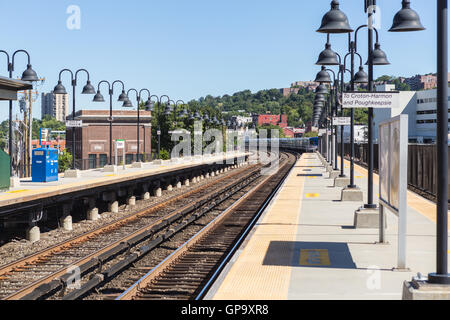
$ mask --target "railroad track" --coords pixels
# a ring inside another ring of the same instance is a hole
[[[96,268],[100,268],[113,257],[127,251],[133,246],[147,239],[157,232],[163,231],[174,222],[183,218],[188,213],[229,189],[249,179],[260,171],[261,165],[252,166],[238,169],[211,183],[206,184],[185,194],[174,197],[122,219],[34,254],[0,268],[0,299],[8,300],[27,299],[38,299],[58,290],[64,290],[72,276],[66,272],[75,265],[81,276]]]
[[[224,266],[240,245],[290,171],[296,160],[295,155],[289,154],[283,162],[277,174],[260,179],[257,184],[249,191],[242,194],[240,198],[224,210],[181,246],[173,245],[173,252],[166,258],[144,275],[117,298],[117,300],[146,300],[177,299],[186,300],[201,299],[210,287]],[[144,270],[149,269],[148,265]]]

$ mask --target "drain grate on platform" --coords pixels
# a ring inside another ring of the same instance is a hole
[[[296,176],[301,177],[323,177],[323,174],[299,174]]]

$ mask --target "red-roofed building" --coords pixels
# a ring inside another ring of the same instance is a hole
[[[253,118],[253,122],[257,124],[258,126],[262,126],[266,124],[270,124],[281,127],[281,128],[285,128],[288,126],[287,121],[287,115],[275,115],[266,114],[262,115],[254,115]]]

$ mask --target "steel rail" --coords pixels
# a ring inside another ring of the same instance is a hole
[[[150,208],[141,211],[91,231],[72,238],[36,253],[4,266],[0,268],[0,277],[9,275],[7,273],[19,271],[26,268],[30,265],[39,263],[39,260],[42,260],[54,254],[66,251],[75,246],[91,240],[99,235],[111,232],[127,224],[137,220],[177,201],[181,200],[201,191],[209,188],[214,185],[216,185],[224,180],[241,174],[243,170],[239,170],[205,185],[161,202]],[[42,284],[47,283],[67,272],[67,266],[46,277],[32,283],[13,294],[2,299],[5,300],[14,300],[19,299],[30,293]],[[133,232],[133,236],[125,237],[118,242],[117,241],[110,245],[76,262],[76,264],[81,264],[86,262],[96,256],[106,252],[117,244],[135,236]],[[177,214],[179,210],[163,217],[157,221],[168,219]],[[252,167],[258,167],[257,164]],[[152,227],[157,224],[155,223]]]
[[[181,257],[186,251],[200,241],[207,234],[215,228],[221,222],[235,209],[251,196],[261,189],[272,176],[268,176],[250,191],[235,202],[212,221],[165,259],[156,266],[119,296],[116,300],[131,300],[139,292],[141,288],[144,288],[164,272],[167,267],[168,267]],[[287,161],[283,166],[284,168],[287,164]]]

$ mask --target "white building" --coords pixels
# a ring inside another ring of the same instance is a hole
[[[354,130],[354,139],[355,143],[367,143],[367,139],[366,134],[367,136],[366,130],[367,132],[367,126],[363,125],[355,125]],[[344,129],[344,143],[350,143],[350,126],[345,126]],[[340,130],[341,126],[338,126],[338,141],[340,144]]]
[[[400,103],[398,108],[388,109],[374,109],[374,137],[375,141],[378,141],[378,127],[381,122],[401,114],[407,114],[409,119],[409,143],[434,143],[436,140],[437,99],[437,89],[432,90],[418,91],[400,91]],[[447,113],[450,133],[450,108],[448,115]]]
[[[68,99],[69,99],[68,94],[64,94],[58,95],[52,93],[42,93],[41,100],[41,118],[44,118],[45,115],[49,115],[57,119],[58,121],[65,122],[68,115],[69,104]]]
[[[416,127],[415,134],[417,138],[419,143],[431,143],[436,141],[436,130],[437,126],[436,122],[437,118],[437,89],[432,89],[434,90],[418,91],[416,97],[417,101],[416,118]],[[449,130],[450,133],[450,110],[449,108],[447,115]],[[450,95],[448,99],[450,102]]]
[[[234,121],[240,126],[245,126],[245,125],[253,122],[253,118],[251,117],[236,116],[232,118],[234,119]]]

